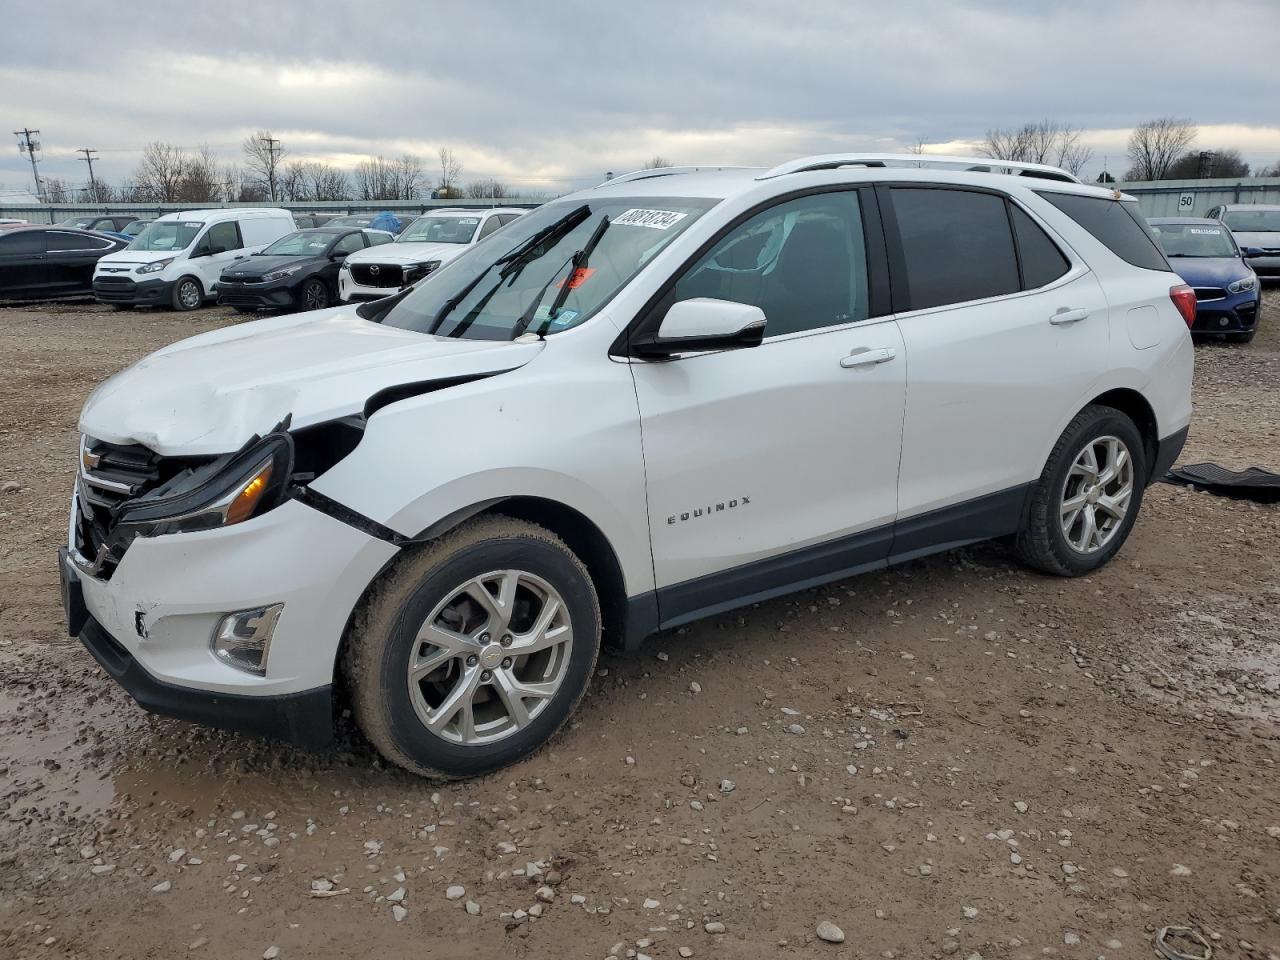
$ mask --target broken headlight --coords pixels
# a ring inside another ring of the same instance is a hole
[[[294,450],[292,437],[279,431],[249,444],[236,453],[221,457],[199,468],[185,471],[148,494],[123,504],[117,517],[119,526],[137,535],[150,536],[217,528],[243,522],[278,505],[286,496],[293,468]]]

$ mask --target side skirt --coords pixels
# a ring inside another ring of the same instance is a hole
[[[1033,484],[1026,484],[890,524],[651,591],[628,599],[628,625],[625,649],[633,649],[651,633],[776,597],[974,543],[1015,533],[1022,527]]]

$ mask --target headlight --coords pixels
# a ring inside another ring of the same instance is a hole
[[[160,487],[152,494],[128,502],[120,508],[118,519],[120,527],[142,537],[217,528],[242,522],[279,504],[284,499],[293,468],[294,450],[293,440],[288,434],[274,433],[240,451],[177,477]]]
[[[173,257],[159,260],[140,266],[135,272],[139,274],[147,274],[160,272],[166,267],[174,261]]]
[[[1236,294],[1254,289],[1257,284],[1257,278],[1255,273],[1249,276],[1228,284],[1227,289],[1229,293]]]
[[[441,261],[437,259],[421,263],[407,265],[402,268],[403,283],[412,283],[428,275],[436,270],[441,265]]]
[[[302,265],[284,268],[264,275],[261,282],[273,282],[283,279],[296,273],[302,269]]]

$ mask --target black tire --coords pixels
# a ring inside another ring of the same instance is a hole
[[[1255,338],[1257,331],[1257,326],[1251,330],[1243,332],[1234,332],[1226,335],[1227,342],[1245,344],[1249,343]]]
[[[112,303],[111,306],[115,311],[126,311],[133,310],[136,306],[135,304],[119,303]]]
[[[1066,428],[1054,448],[1032,492],[1030,506],[1024,526],[1014,540],[1014,551],[1024,563],[1046,574],[1069,577],[1085,575],[1105,565],[1119,550],[1127,538],[1139,513],[1148,476],[1145,447],[1137,427],[1127,415],[1111,407],[1091,405],[1080,412]],[[1062,507],[1072,466],[1088,445],[1108,436],[1117,438],[1124,444],[1131,459],[1132,487],[1127,510],[1106,543],[1092,552],[1082,552],[1069,542],[1061,524]]]
[[[297,310],[305,312],[327,308],[330,304],[331,298],[327,285],[321,280],[317,278],[313,278],[306,281],[301,288],[297,296]]]
[[[385,759],[421,776],[449,779],[477,776],[507,766],[537,750],[554,735],[574,711],[586,691],[600,646],[600,613],[597,595],[585,566],[557,536],[536,525],[499,516],[487,516],[470,521],[410,554],[377,585],[352,622],[341,667],[348,684],[356,723]],[[408,672],[409,661],[421,648],[416,634],[436,607],[467,581],[496,570],[524,570],[552,585],[563,600],[573,632],[560,685],[529,723],[490,743],[459,744],[429,731],[416,712]]]
[[[198,279],[189,275],[180,278],[174,284],[171,297],[171,305],[174,310],[182,312],[188,312],[196,309],[203,304],[204,296],[203,288]],[[195,292],[191,293],[193,287]]]

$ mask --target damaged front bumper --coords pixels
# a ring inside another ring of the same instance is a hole
[[[134,539],[108,578],[92,575],[90,564],[75,550],[76,493],[73,497],[71,541],[60,557],[69,630],[80,639],[104,668],[146,709],[220,727],[278,737],[310,747],[325,742],[331,735],[329,703],[338,648],[348,620],[366,587],[398,551],[395,546],[293,499],[235,526]],[[246,672],[216,657],[212,645],[215,630],[228,613],[282,603],[262,675]]]

